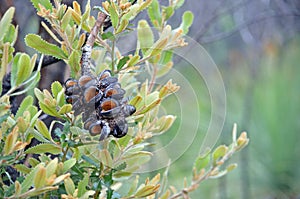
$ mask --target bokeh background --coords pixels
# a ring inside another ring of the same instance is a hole
[[[192,194],[192,198],[249,199],[254,198],[278,199],[285,198],[300,198],[300,119],[299,115],[300,107],[300,65],[300,0],[225,0],[195,1],[187,0],[171,19],[169,23],[175,27],[180,24],[182,12],[190,9],[195,15],[194,23],[191,28],[188,36],[194,39],[204,47],[216,64],[222,76],[226,91],[226,116],[222,134],[218,139],[217,144],[230,143],[232,126],[235,121],[238,125],[238,132],[247,131],[250,138],[249,146],[233,158],[230,162],[238,162],[238,168],[228,175],[217,180],[209,180],[202,184],[197,191]],[[190,104],[188,97],[180,100],[187,103],[181,108],[191,108],[188,120],[192,123],[196,122],[194,116],[196,111],[200,112],[201,116],[200,124],[195,137],[190,138],[188,133],[182,136],[181,140],[192,139],[191,144],[179,159],[173,162],[169,171],[169,183],[179,188],[183,186],[183,180],[186,175],[190,181],[192,167],[210,122],[211,110],[211,105],[208,91],[203,78],[199,77],[192,66],[180,58],[176,58],[174,68],[183,75],[192,86],[198,100],[198,105]],[[36,15],[31,3],[27,0],[0,0],[0,17],[11,6],[16,6],[16,15],[13,22],[19,25],[20,34],[16,47],[17,51],[33,52],[24,45],[23,37],[29,33],[41,33],[45,39],[47,36],[40,26],[40,20]],[[179,115],[174,126],[158,140],[162,146],[166,143],[177,133],[181,119],[177,103],[171,103],[177,99],[170,97],[164,102],[163,106],[168,113]],[[40,88],[47,88],[53,80],[63,81],[66,75],[60,72],[66,68],[62,62],[43,69],[43,78],[40,84]],[[99,4],[100,0],[92,0],[92,4]],[[146,14],[141,14],[138,18],[145,18]],[[83,6],[86,1],[79,1]],[[160,1],[163,5],[168,1]],[[67,4],[72,1],[62,1]]]

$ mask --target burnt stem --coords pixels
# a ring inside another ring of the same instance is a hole
[[[90,75],[91,73],[90,61],[91,57],[92,48],[94,44],[97,37],[98,33],[104,22],[107,16],[106,14],[99,12],[98,15],[97,20],[90,34],[87,39],[85,46],[82,48],[81,67],[81,74],[84,75]]]

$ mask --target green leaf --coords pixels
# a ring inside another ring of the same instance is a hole
[[[40,144],[30,148],[25,151],[25,153],[30,154],[41,154],[46,153],[57,154],[61,153],[61,147],[57,145],[48,143],[42,143],[44,144]]]
[[[39,164],[40,164],[40,160],[39,162],[37,159],[30,157],[28,161],[29,164],[32,168],[35,167]]]
[[[42,135],[49,140],[53,140],[52,139],[50,132],[49,132],[47,127],[44,122],[39,119],[38,119],[35,125],[37,129],[41,134]]]
[[[51,3],[50,0],[31,0],[31,1],[33,5],[37,10],[38,11],[40,11],[38,4],[40,4],[46,8],[46,9],[51,10],[53,9],[51,8],[53,8]]]
[[[152,2],[152,0],[145,0],[147,1],[143,2],[137,11],[138,14],[140,12],[149,6]]]
[[[69,195],[73,195],[75,190],[75,186],[73,181],[70,177],[65,179],[64,180],[64,184],[66,191]]]
[[[108,39],[112,41],[116,40],[115,39],[115,37],[113,33],[111,32],[107,32],[102,34],[101,35],[102,39],[104,40]]]
[[[210,149],[208,149],[205,153],[199,156],[196,160],[194,164],[194,167],[198,170],[196,171],[201,171],[201,169],[205,169],[209,164],[211,160],[211,158]]]
[[[10,54],[9,51],[10,45],[9,43],[5,43],[3,46],[2,56],[1,61],[1,65],[0,74],[1,84],[2,85],[2,82],[4,76],[5,76],[7,68],[9,61]],[[2,90],[2,87],[2,86],[1,87]],[[3,92],[1,91],[3,90],[0,91]]]
[[[61,26],[62,30],[63,30],[65,31],[67,26],[68,26],[69,23],[72,17],[72,12],[73,12],[69,7],[68,9],[64,15],[61,21]]]
[[[134,194],[135,196],[135,197],[139,198],[143,198],[149,196],[153,194],[158,190],[159,186],[160,185],[145,185],[143,186],[137,190],[138,191]]]
[[[140,56],[138,55],[134,55],[130,60],[128,64],[128,67],[134,66],[140,59]]]
[[[184,13],[182,17],[182,22],[180,26],[180,28],[184,29],[183,30],[183,33],[186,34],[188,33],[189,29],[193,22],[194,16],[192,12],[191,11],[188,11],[184,12]]]
[[[112,2],[111,1],[111,5],[110,5],[108,10],[110,15],[111,22],[113,27],[116,29],[119,22],[119,18],[118,14],[116,10],[116,6],[112,6],[115,4]]]
[[[8,31],[6,33],[5,37],[3,39],[4,42],[2,43],[8,42],[12,45],[14,45],[15,41],[16,41],[18,32],[18,28],[15,28],[14,25],[10,24]]]
[[[162,50],[163,51],[165,47],[168,43],[168,38],[163,38],[165,39],[161,39],[155,42],[155,43],[145,54],[145,56],[151,56],[151,57],[161,54]]]
[[[173,55],[173,51],[169,50],[165,50],[167,51],[163,51],[161,54],[161,58],[159,63],[163,65],[167,64],[168,62],[172,61]]]
[[[25,177],[25,179],[21,184],[22,190],[21,188],[21,193],[25,193],[32,185],[34,180],[34,178],[36,174],[39,169],[39,165],[40,166],[44,164],[42,163],[38,165]]]
[[[23,83],[25,88],[22,90],[18,92],[13,92],[15,93],[11,94],[11,96],[15,96],[23,94],[34,88],[35,88],[35,87],[39,81],[40,79],[40,73],[41,72],[37,71],[33,74],[35,75],[33,75]],[[29,85],[27,84],[30,83]]]
[[[20,84],[28,78],[31,74],[33,70],[33,66],[30,63],[30,58],[27,54],[23,53],[22,53],[18,61],[17,68],[16,85],[18,85]]]
[[[26,45],[30,47],[35,49],[41,53],[53,56],[59,59],[66,59],[67,57],[62,49],[57,46],[53,44],[51,44],[44,40],[38,35],[32,34],[28,34],[25,38]]]
[[[43,102],[45,97],[44,98],[44,94],[37,88],[35,88],[34,91],[35,95],[37,98],[39,102]]]
[[[12,166],[19,172],[24,173],[22,174],[26,174],[30,173],[31,169],[26,166],[23,164],[19,164]]]
[[[119,62],[118,61],[117,70],[123,69],[122,68],[127,62],[130,58],[127,56],[123,57]]]
[[[235,163],[231,164],[226,167],[227,172],[229,172],[235,169],[238,165]]]
[[[51,86],[51,91],[53,96],[57,99],[58,94],[63,88],[61,84],[59,83],[61,82],[56,81],[52,83]]]
[[[214,150],[212,154],[213,162],[215,165],[216,163],[216,162],[226,154],[228,150],[228,147],[224,145],[221,145],[219,146]]]
[[[76,76],[80,71],[81,70],[80,65],[80,61],[81,55],[79,51],[75,50],[73,50],[69,58],[68,63],[71,69],[71,75],[72,77],[76,77]]]
[[[128,19],[124,18],[122,18],[119,26],[115,33],[116,34],[120,33],[121,32],[126,29],[129,23]]]
[[[49,142],[49,140],[44,137],[40,132],[34,129],[30,129],[29,133],[32,135],[33,135],[34,138],[41,142]]]
[[[78,197],[79,197],[83,196],[86,191],[87,191],[86,188],[88,185],[89,175],[86,173],[84,173],[84,177],[83,178],[78,184]]]
[[[91,7],[90,6],[90,0],[88,0],[86,4],[85,11],[82,16],[82,21],[84,21],[88,20],[88,19],[90,16]]]
[[[158,0],[153,0],[148,9],[148,14],[150,19],[152,23],[155,27],[160,27],[161,25],[162,18],[161,20],[161,18],[162,14],[161,16],[160,6]]]
[[[28,96],[24,98],[15,116],[15,118],[21,117],[23,115],[24,111],[26,111],[33,103],[33,98],[32,96]],[[32,114],[31,118],[33,116]]]
[[[178,0],[175,6],[175,9],[178,9],[179,8],[184,4],[185,0]]]
[[[60,117],[60,115],[57,111],[55,107],[49,107],[43,103],[40,102],[39,105],[43,112],[51,116],[58,117]]]
[[[147,21],[145,20],[140,20],[138,24],[137,30],[139,45],[140,43],[140,48],[142,51],[144,55],[148,49],[153,46],[154,40],[154,36],[152,31]]]
[[[56,98],[58,104],[60,107],[64,106],[65,102],[65,96],[63,88],[58,94],[57,96],[57,100]]]
[[[76,164],[76,159],[74,158],[72,158],[68,160],[63,163],[63,173],[65,173],[70,169]]]
[[[15,10],[15,8],[14,7],[10,7],[5,13],[2,18],[0,22],[0,41],[2,41],[6,34],[9,30]]]
[[[46,167],[46,178],[48,178],[54,174],[55,174],[56,171],[58,166],[58,158],[55,158],[49,162]]]
[[[174,8],[170,6],[165,8],[164,7],[163,12],[164,20],[167,21],[174,13]]]
[[[58,113],[62,115],[68,113],[72,111],[72,105],[70,104],[66,104],[64,105],[60,108],[60,109]]]
[[[14,87],[16,86],[16,82],[18,69],[18,64],[21,54],[22,53],[17,53],[14,58],[12,63],[11,70],[11,86]]]

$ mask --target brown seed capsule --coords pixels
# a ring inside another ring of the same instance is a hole
[[[72,104],[76,102],[77,101],[79,101],[77,100],[81,97],[77,95],[73,95],[71,96],[67,96],[66,98],[66,102],[70,104]]]
[[[87,119],[87,120],[84,124],[84,129],[90,130],[89,129],[91,125],[92,124],[96,122],[97,120],[94,118],[91,118]]]
[[[93,136],[99,135],[100,134],[102,130],[101,121],[96,121],[98,122],[95,122],[89,125],[89,133]]]
[[[107,111],[112,109],[118,106],[120,104],[114,99],[107,99],[101,103],[101,108],[103,111]]]
[[[88,88],[87,88],[84,93],[84,98],[86,103],[89,103],[91,99],[97,95],[98,95],[99,91],[97,87],[96,86],[92,86]]]
[[[78,83],[80,87],[84,87],[86,84],[92,80],[94,79],[92,77],[87,75],[84,75],[79,78]]]
[[[105,70],[101,72],[99,76],[99,80],[103,80],[104,78],[111,77],[111,71],[109,70]]]
[[[102,110],[100,113],[101,117],[105,118],[106,119],[110,119],[117,118],[121,110],[121,107],[119,106],[114,108],[113,108],[109,110],[105,111]]]
[[[66,80],[64,85],[65,85],[66,88],[71,88],[69,87],[77,86],[77,82],[78,84],[77,80],[70,78]]]

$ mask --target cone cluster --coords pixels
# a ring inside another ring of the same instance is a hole
[[[112,77],[110,70],[105,70],[97,77],[90,75],[83,75],[77,80],[70,78],[65,83],[65,94],[67,103],[71,103],[73,105],[74,115],[76,116],[82,113],[82,119],[84,123],[84,128],[87,129],[92,136],[100,135],[100,140],[103,140],[110,135],[119,138],[125,136],[128,131],[128,125],[125,119],[136,111],[135,107],[129,104],[124,99],[125,90],[121,88],[121,86],[116,77]]]

